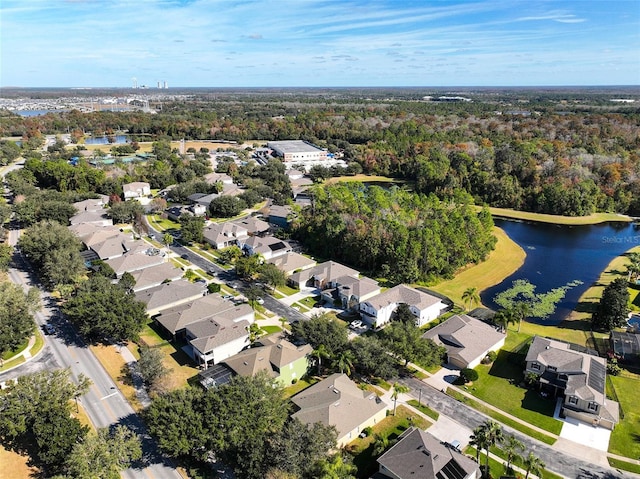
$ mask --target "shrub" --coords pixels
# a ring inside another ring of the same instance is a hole
[[[490,351],[485,357],[482,361],[483,364],[489,364],[494,362],[497,358],[497,353],[494,351]]]
[[[217,283],[212,283],[214,282],[207,284],[207,289],[209,293],[217,293],[221,291],[221,285]]]
[[[466,368],[461,371],[461,377],[464,377],[466,383],[467,382],[472,382],[478,380],[479,376],[478,372],[473,369],[469,368]]]

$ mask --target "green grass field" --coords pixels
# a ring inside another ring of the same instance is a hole
[[[613,458],[608,458],[608,461],[611,467],[618,469],[634,473],[640,475],[640,465],[623,461]]]
[[[491,253],[487,260],[477,265],[470,266],[456,274],[454,279],[440,282],[434,285],[429,285],[430,289],[445,295],[452,299],[458,305],[463,306],[462,295],[467,288],[474,287],[480,292],[500,282],[518,269],[523,263],[526,255],[523,249],[508,237],[502,229],[494,227],[494,234],[497,239],[496,247]]]
[[[503,208],[489,207],[489,210],[493,216],[507,218],[547,223],[566,225],[588,225],[614,221],[623,222],[629,222],[633,220],[629,216],[612,213],[595,213],[591,215],[574,217],[527,212]],[[479,205],[477,208],[480,209]]]
[[[621,406],[624,412],[624,418],[617,424],[612,433],[609,445],[609,452],[631,458],[636,459],[640,457],[640,403],[638,400],[638,392],[640,389],[640,381],[636,379],[620,377],[615,377],[609,376],[614,387]]]

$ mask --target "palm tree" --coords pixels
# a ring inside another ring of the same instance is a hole
[[[502,452],[505,454],[507,461],[506,469],[507,473],[511,470],[511,463],[515,460],[522,457],[517,453],[524,450],[524,444],[513,436],[507,436],[502,445]]]
[[[482,448],[483,450],[487,444],[486,430],[482,425],[475,428],[471,437],[469,444],[476,448],[476,462],[479,463],[479,459]]]
[[[627,265],[627,269],[628,277],[627,282],[631,282],[633,278],[637,278],[640,271],[640,254],[636,253],[629,253],[628,258],[631,263]]]
[[[330,356],[329,352],[326,347],[322,344],[321,344],[314,350],[313,350],[311,354],[316,358],[316,360],[318,368],[318,377],[321,373],[321,362],[322,358],[329,358]]]
[[[387,435],[381,435],[377,433],[374,435],[374,439],[372,451],[372,457],[376,457],[382,454],[387,449],[392,445],[392,442]]]
[[[339,353],[336,359],[336,365],[341,373],[346,373],[349,377],[352,371],[354,358],[354,354],[351,350],[345,349]]]
[[[472,305],[480,303],[480,297],[476,287],[468,287],[463,293],[461,297],[463,301],[468,303],[467,309],[470,310]]]
[[[504,439],[502,428],[500,424],[492,420],[488,420],[481,426],[485,428],[486,446],[485,445],[486,453],[486,470],[489,471],[489,459],[490,447],[494,446],[497,444],[501,443]]]
[[[528,456],[523,461],[525,468],[526,474],[524,479],[528,479],[529,474],[532,473],[538,476],[545,465],[540,458],[535,456],[531,451]]]
[[[391,396],[392,400],[393,398],[394,404],[393,415],[395,416],[396,413],[397,399],[399,395],[400,394],[409,392],[410,388],[402,384],[396,382],[393,386],[393,392]]]
[[[518,321],[518,328],[517,332],[519,333],[521,324],[529,315],[531,311],[530,305],[527,303],[522,301],[517,303],[514,307],[514,311],[516,318]]]
[[[164,233],[162,237],[162,242],[165,246],[167,250],[167,255],[169,254],[170,250],[169,245],[173,244],[174,238],[171,234],[167,233]]]
[[[496,313],[493,319],[494,323],[500,326],[501,331],[505,332],[509,325],[510,324],[515,324],[518,320],[515,311],[510,308],[500,310]]]

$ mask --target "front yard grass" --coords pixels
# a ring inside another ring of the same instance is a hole
[[[416,414],[404,406],[401,405],[397,407],[395,416],[388,416],[377,424],[371,428],[371,434],[364,438],[357,438],[346,446],[346,450],[354,456],[353,459],[354,464],[358,469],[355,477],[362,478],[369,478],[377,469],[377,464],[373,455],[373,449],[376,435],[386,438],[392,441],[397,439],[405,430],[412,426],[414,426],[420,429],[425,429],[432,425],[430,422]]]
[[[503,424],[521,432],[533,438],[550,445],[554,444],[557,439],[539,432],[520,423],[489,408],[478,402],[463,395],[454,388],[447,388],[446,394],[486,415]]]
[[[417,400],[413,399],[407,401],[407,405],[408,404],[436,421],[437,421],[439,417],[439,413],[430,408],[424,404],[419,404]]]
[[[318,379],[314,377],[305,377],[300,379],[294,384],[291,385],[284,388],[283,393],[285,398],[289,398],[310,386],[318,382]]]
[[[479,375],[479,379],[468,388],[468,392],[478,398],[522,420],[552,433],[558,435],[562,428],[562,422],[553,418],[556,400],[542,398],[536,391],[526,389],[518,386],[523,380],[523,370],[522,355],[501,350],[496,360],[490,365],[480,365],[475,368]]]
[[[286,286],[278,286],[276,290],[286,296],[290,296],[299,292],[299,290],[293,288],[285,285]]]
[[[631,472],[636,474],[640,474],[640,465],[623,461],[613,458],[608,458],[608,461],[611,467],[621,470]]]
[[[640,386],[640,381],[636,379],[622,377],[608,376],[613,385],[621,407],[624,412],[624,416],[615,427],[611,435],[609,446],[609,452],[635,459],[640,458],[640,404],[638,401],[638,390]]]
[[[265,332],[266,335],[281,332],[282,330],[283,329],[278,326],[272,325],[266,325],[268,326],[263,326],[262,325],[261,330]]]
[[[0,463],[2,466],[0,469],[0,479],[21,479],[35,477],[40,477],[40,473],[38,469],[29,465],[30,459],[28,455],[5,449],[0,443]]]

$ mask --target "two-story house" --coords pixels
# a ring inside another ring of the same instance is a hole
[[[605,391],[606,367],[606,360],[597,356],[595,352],[574,344],[536,336],[530,346],[526,356],[526,364],[525,373],[533,373],[539,377],[539,386],[544,394],[563,398],[561,414],[583,421],[593,425],[612,429],[619,420],[619,406],[617,402],[607,399]]]

